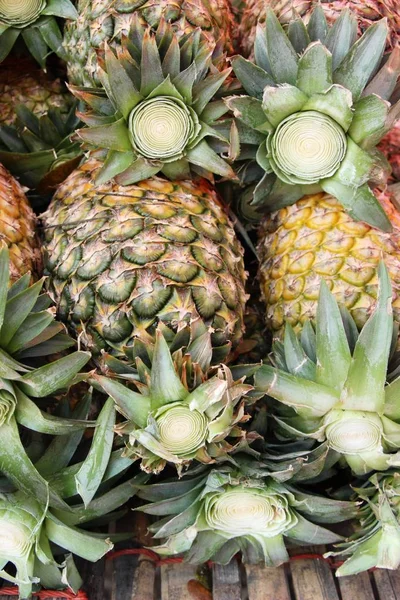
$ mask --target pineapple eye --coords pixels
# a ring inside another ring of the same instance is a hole
[[[46,2],[43,0],[0,0],[0,20],[14,27],[23,27],[35,21],[39,16],[41,12],[46,6]]]
[[[272,167],[282,179],[290,183],[302,183],[309,184],[316,183],[320,180],[334,175],[345,155],[347,146],[346,136],[342,128],[331,117],[315,111],[306,111],[293,114],[281,122],[269,143],[269,157]]]
[[[157,97],[142,102],[133,109],[129,118],[129,126],[131,143],[138,154],[153,160],[172,161],[181,157],[183,152],[192,138],[195,131],[195,124],[190,110],[182,103],[170,97]]]

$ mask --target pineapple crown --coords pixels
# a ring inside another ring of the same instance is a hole
[[[242,552],[244,562],[263,562],[272,567],[289,560],[283,537],[306,542],[312,539],[317,543],[328,543],[340,540],[339,536],[320,526],[307,520],[307,516],[317,523],[338,522],[350,518],[354,513],[354,504],[303,493],[293,487],[276,482],[264,472],[257,472],[254,467],[251,475],[240,469],[241,461],[238,455],[238,467],[223,465],[216,469],[204,468],[193,469],[180,480],[173,479],[152,485],[144,485],[137,495],[150,503],[136,509],[163,518],[150,526],[156,540],[165,540],[160,546],[153,547],[161,555],[173,555],[183,553],[186,561],[198,564],[211,560],[226,565],[236,553]],[[176,508],[179,501],[179,514]]]
[[[235,179],[233,169],[215,150],[229,151],[229,141],[218,129],[218,119],[229,111],[221,100],[213,100],[229,76],[231,69],[219,71],[213,66],[212,59],[213,44],[206,40],[199,29],[179,39],[171,26],[162,19],[156,33],[142,26],[136,14],[128,37],[123,40],[121,49],[116,53],[106,46],[104,68],[99,75],[105,91],[70,86],[72,93],[92,109],[80,116],[89,127],[78,130],[78,136],[85,142],[95,147],[107,149],[107,156],[104,165],[96,179],[96,183],[103,183],[115,177],[118,183],[124,185],[132,184],[161,172],[170,179],[190,178],[193,172],[212,180],[214,174]]]
[[[275,344],[273,360],[277,366],[263,365],[255,374],[255,389],[278,401],[274,416],[278,423],[280,432],[291,438],[310,438],[326,444],[318,451],[325,456],[331,467],[341,456],[358,476],[374,470],[382,471],[400,464],[400,404],[399,400],[400,378],[398,377],[386,386],[388,365],[393,338],[392,291],[386,268],[382,262],[379,267],[379,288],[377,304],[372,314],[359,335],[353,320],[344,308],[340,310],[336,301],[325,283],[321,284],[316,321],[316,333],[309,322],[303,329],[299,340],[290,325],[286,325],[284,342]],[[311,460],[318,460],[318,455],[310,455]],[[323,465],[314,465],[320,472]]]
[[[50,108],[47,113],[39,117],[23,105],[19,105],[14,109],[18,119],[16,125],[0,125],[0,162],[25,186],[43,193],[51,191],[69,175],[79,162],[82,156],[82,151],[79,143],[71,140],[70,136],[76,129],[80,122],[75,114],[77,103],[74,103],[67,114],[56,108]]]
[[[19,437],[18,424],[36,432],[62,436],[73,431],[81,431],[89,425],[86,421],[60,418],[41,411],[32,398],[44,398],[63,388],[68,388],[78,377],[78,371],[89,361],[90,353],[77,351],[51,362],[47,362],[48,357],[73,345],[73,340],[63,333],[64,325],[56,323],[49,307],[51,303],[48,296],[40,293],[43,285],[42,280],[29,287],[30,274],[25,275],[9,287],[9,261],[7,248],[1,248],[0,253],[0,470],[19,488],[28,494],[32,494],[43,503],[47,503],[49,496],[48,485],[29,459]],[[56,507],[64,504],[56,493],[50,493],[50,500]]]
[[[121,515],[120,511],[114,512],[136,493],[138,485],[145,483],[147,476],[140,474],[121,483],[119,479],[125,474],[132,461],[122,457],[121,449],[112,452],[115,415],[114,403],[110,398],[104,405],[96,421],[96,427],[91,446],[84,461],[69,466],[72,456],[80,452],[79,445],[84,431],[78,431],[54,438],[35,465],[53,492],[68,500],[64,507],[50,508],[35,495],[13,490],[0,494],[0,560],[5,569],[0,571],[1,577],[18,585],[21,597],[30,598],[33,583],[40,583],[43,587],[58,588],[68,587],[77,592],[82,582],[74,563],[73,554],[95,563],[114,546],[109,535],[93,534],[79,527],[90,522],[107,522]],[[91,403],[91,394],[87,393],[77,405],[72,416],[86,419]],[[9,561],[16,569],[16,576],[12,575],[7,568]],[[77,503],[79,495],[84,500],[84,504]],[[55,558],[67,551],[69,555]],[[67,401],[64,410],[69,414]]]
[[[6,58],[21,34],[27,47],[42,68],[45,68],[46,59],[49,49],[66,61],[65,52],[62,47],[62,35],[56,20],[57,17],[74,20],[79,16],[71,0],[0,0],[0,62]]]
[[[322,7],[316,6],[306,27],[301,18],[294,19],[285,32],[271,9],[267,9],[265,28],[258,25],[254,48],[255,64],[239,56],[232,58],[233,69],[248,95],[231,97],[224,100],[236,117],[241,145],[238,161],[245,160],[239,168],[243,183],[254,183],[252,198],[246,200],[257,210],[276,210],[296,202],[305,194],[324,191],[334,196],[356,220],[362,220],[388,232],[391,228],[389,220],[368,185],[368,181],[382,181],[387,177],[388,163],[375,147],[399,116],[400,103],[390,104],[400,71],[400,48],[396,48],[381,65],[388,29],[386,18],[369,27],[357,41],[357,21],[349,10],[344,10],[332,27],[328,28]]]
[[[385,473],[376,473],[359,487],[353,487],[354,493],[351,497],[360,504],[356,515],[360,526],[350,538],[344,542],[337,545],[338,550],[327,553],[326,556],[339,556],[342,560],[348,558],[336,572],[337,577],[355,574],[373,568],[397,569],[400,564],[400,535],[399,531],[400,515],[399,511],[400,481],[400,473],[396,471]]]
[[[125,379],[136,381],[137,393],[115,379],[94,374],[90,382],[114,399],[117,410],[128,420],[116,426],[117,434],[128,436],[125,454],[135,459],[141,459],[141,467],[144,471],[158,473],[169,463],[174,464],[179,472],[193,460],[205,463],[210,463],[225,459],[229,453],[245,448],[254,437],[241,429],[239,424],[248,420],[249,416],[245,414],[245,396],[253,387],[243,383],[243,379],[234,381],[230,370],[224,365],[209,372],[212,351],[210,335],[203,324],[198,324],[196,337],[192,339],[184,351],[180,344],[178,350],[172,351],[162,333],[162,327],[158,327],[154,347],[147,348],[146,356],[141,353],[146,362],[137,356],[135,369],[111,357],[107,363]],[[234,438],[230,444],[227,438]]]

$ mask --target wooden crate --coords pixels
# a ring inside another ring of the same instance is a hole
[[[130,516],[118,523],[117,531],[135,530],[135,542],[118,543],[114,551],[95,564],[78,561],[78,567],[85,582],[83,590],[89,600],[400,600],[400,571],[374,570],[354,576],[336,578],[331,564],[322,558],[325,547],[309,547],[290,551],[291,559],[289,563],[276,568],[245,565],[235,559],[227,566],[211,564],[200,567],[176,562],[159,561],[154,553],[142,554],[142,547],[150,546],[152,541],[148,533],[148,517],[142,513],[135,513],[134,517]],[[16,596],[8,596],[0,594],[0,600],[15,600]],[[62,600],[58,597],[46,596],[46,600]],[[114,523],[109,529],[110,534],[116,532]],[[136,554],[124,554],[125,550]]]
[[[335,578],[331,567],[325,560],[305,558],[294,560],[278,568],[272,568],[256,566],[245,566],[234,559],[228,566],[213,565],[209,567],[199,567],[182,564],[156,564],[154,560],[146,556],[128,555],[118,555],[110,559],[104,559],[94,565],[84,565],[85,590],[89,600],[400,600],[400,572],[396,571],[376,570],[355,576]],[[0,600],[15,600],[15,596],[0,596]]]

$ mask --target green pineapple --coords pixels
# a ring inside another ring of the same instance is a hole
[[[76,95],[94,109],[81,115],[90,126],[79,131],[80,137],[94,148],[104,148],[74,172],[57,191],[44,218],[46,263],[50,293],[55,301],[59,317],[76,333],[83,344],[98,356],[103,349],[119,358],[128,356],[136,338],[150,344],[160,321],[176,332],[201,317],[211,334],[213,347],[218,351],[218,360],[223,360],[238,344],[242,336],[246,277],[242,258],[243,252],[232,225],[212,185],[202,178],[188,180],[194,173],[213,180],[213,172],[228,177],[234,176],[231,167],[219,153],[229,150],[229,141],[218,130],[219,117],[228,112],[222,101],[214,98],[230,71],[214,72],[211,62],[211,51],[198,31],[188,36],[183,45],[169,26],[164,25],[165,43],[137,22],[118,59],[109,48],[103,76],[106,92],[73,88]],[[114,104],[120,108],[115,114]]]
[[[242,256],[243,251],[213,188],[204,180],[171,182],[155,177],[134,185],[122,186],[112,182],[98,186],[92,184],[103,164],[92,159],[73,172],[57,191],[45,216],[45,246],[49,290],[57,306],[57,314],[79,338],[82,344],[99,357],[103,349],[131,362],[130,348],[137,338],[146,343],[153,342],[157,324],[161,322],[175,331],[201,317],[211,333],[212,342],[220,361],[239,343],[242,335],[245,294],[244,290],[245,274]]]

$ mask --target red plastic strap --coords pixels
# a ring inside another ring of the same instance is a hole
[[[84,591],[80,591],[76,594],[70,590],[41,590],[37,592],[33,592],[32,595],[40,600],[46,600],[54,598],[59,598],[63,600],[88,600],[88,597]],[[0,595],[17,596],[19,595],[18,586],[10,586],[8,587],[0,587]]]

